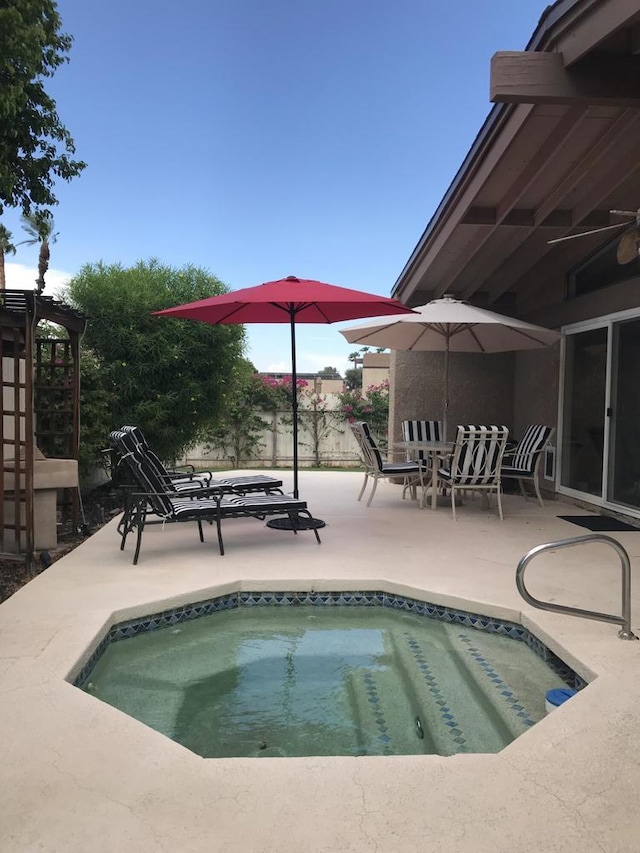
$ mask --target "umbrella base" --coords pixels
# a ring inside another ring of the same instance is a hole
[[[266,522],[266,526],[272,529],[293,531],[316,530],[324,527],[326,523],[322,520],[310,517],[298,517],[294,518],[286,517],[273,518]]]

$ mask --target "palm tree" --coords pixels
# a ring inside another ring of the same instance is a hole
[[[16,248],[11,240],[12,236],[11,233],[4,225],[0,224],[0,290],[6,290],[5,263],[5,256],[8,254],[15,254]]]
[[[33,245],[40,242],[40,247],[38,263],[37,293],[41,294],[45,286],[45,281],[44,277],[49,267],[50,253],[50,245],[56,242],[58,232],[54,233],[54,221],[51,212],[47,210],[39,210],[32,213],[22,215],[22,221],[25,231],[30,235],[30,239],[23,241],[26,245]]]

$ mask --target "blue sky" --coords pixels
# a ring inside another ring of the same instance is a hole
[[[489,110],[489,65],[493,52],[524,49],[545,6],[544,0],[460,0],[448,3],[420,0],[176,0],[87,2],[58,0],[64,30],[75,38],[69,61],[46,85],[75,141],[78,157],[89,163],[82,176],[59,186],[54,216],[59,238],[53,247],[47,294],[89,262],[133,264],[154,257],[172,266],[192,264],[206,268],[234,290],[291,274],[387,295],[454,176]],[[331,365],[343,371],[353,347],[338,332],[339,325],[298,327],[298,371],[307,372]],[[259,370],[287,370],[291,362],[287,326],[247,325],[250,347],[247,354]],[[7,267],[8,286],[31,287],[38,249],[21,246]],[[2,219],[18,241],[21,236],[18,212],[8,210]]]

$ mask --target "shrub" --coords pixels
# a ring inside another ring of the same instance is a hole
[[[359,389],[345,391],[338,395],[340,402],[340,409],[344,417],[350,422],[362,420],[368,423],[372,433],[379,442],[386,444],[388,432],[389,404],[389,382],[386,380],[379,384],[369,386],[364,393]]]

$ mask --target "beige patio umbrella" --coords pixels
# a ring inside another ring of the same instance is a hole
[[[348,342],[405,351],[445,351],[444,372],[443,435],[447,438],[447,421],[449,402],[449,352],[472,352],[493,353],[541,348],[555,343],[561,336],[559,332],[476,307],[445,294],[443,297],[413,309],[415,313],[405,314],[339,330]]]

